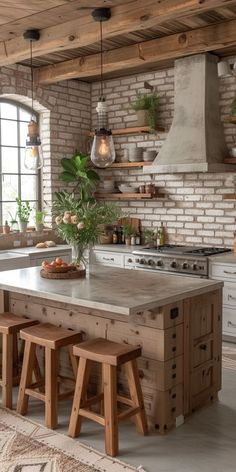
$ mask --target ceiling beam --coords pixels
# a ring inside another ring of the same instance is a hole
[[[141,70],[146,65],[155,65],[163,61],[208,51],[220,50],[236,45],[236,20],[232,20],[227,22],[194,30],[179,34],[172,35],[157,39],[146,41],[141,43],[104,52],[104,58],[103,69],[105,74],[127,70],[136,68]],[[85,79],[98,76],[100,64],[100,54],[95,54],[40,68],[35,70],[35,79],[40,84],[49,84],[64,80],[75,78]]]
[[[115,36],[156,26],[161,23],[172,20],[201,13],[208,10],[224,6],[236,5],[236,0],[144,0],[128,0],[111,8],[112,14],[110,21],[104,23],[104,40]],[[97,23],[92,20],[91,13],[92,7],[83,11],[80,17],[62,24],[46,28],[41,30],[41,36],[39,41],[33,44],[33,53],[34,57],[40,56],[58,51],[72,49],[89,45],[94,43],[99,40],[99,29]],[[0,43],[0,66],[11,64],[27,59],[29,56],[29,46],[22,37],[17,37]],[[78,11],[74,14],[78,15]]]

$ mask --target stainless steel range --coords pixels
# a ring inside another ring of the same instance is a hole
[[[208,278],[208,257],[214,255],[232,251],[231,249],[215,247],[203,247],[176,245],[170,245],[166,244],[166,245],[149,248],[144,248],[135,250],[132,252],[135,256],[135,267],[139,269],[160,271],[201,277]]]

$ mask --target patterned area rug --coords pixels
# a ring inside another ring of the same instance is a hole
[[[232,370],[236,370],[236,344],[234,349],[234,347],[223,346],[222,353],[222,366],[223,368]]]
[[[55,432],[17,415],[7,410],[0,408],[0,472],[96,472],[100,471],[105,472],[133,472],[138,469],[132,467],[117,460],[109,457],[70,438],[65,435]]]

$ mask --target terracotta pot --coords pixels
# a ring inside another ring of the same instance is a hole
[[[137,126],[148,126],[148,110],[138,110],[137,112],[136,110],[137,120],[136,122]]]
[[[125,244],[127,245],[131,245],[131,237],[125,237]]]

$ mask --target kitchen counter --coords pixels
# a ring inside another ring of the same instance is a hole
[[[90,272],[85,278],[73,280],[48,280],[40,277],[40,272],[41,268],[37,267],[16,270],[9,273],[0,274],[0,289],[13,291],[27,295],[42,297],[49,300],[55,300],[93,309],[98,309],[124,315],[129,315],[140,311],[141,310],[149,309],[169,303],[173,303],[184,298],[197,296],[213,290],[219,289],[223,287],[223,283],[219,281],[213,281],[195,278],[185,278],[183,283],[183,278],[171,275],[147,273],[144,275],[142,272],[136,271],[131,272],[124,269],[95,266],[90,268]]]
[[[117,342],[142,346],[142,357],[137,360],[149,427],[154,432],[166,433],[194,410],[216,399],[221,386],[221,354],[222,336],[221,295],[223,283],[220,281],[153,273],[100,266],[92,266],[86,278],[74,280],[49,280],[40,278],[40,267],[0,273],[0,293],[5,310],[37,320],[50,323],[82,332],[84,339],[102,337]],[[67,355],[61,355],[61,375],[72,376]],[[127,395],[127,386],[123,373],[119,372],[118,384],[121,394]],[[91,383],[91,389],[96,395],[97,375],[94,371]]]
[[[41,248],[37,248],[34,246],[18,248],[9,249],[8,252],[20,254],[24,254],[32,256],[39,255],[47,255],[47,253],[55,252],[59,250],[71,250],[70,246],[69,246],[65,244],[61,244],[59,245],[54,246],[56,247]]]
[[[228,252],[223,254],[212,256],[210,256],[210,263],[214,263],[226,265],[224,264],[235,264],[236,262],[236,253],[232,252]]]

